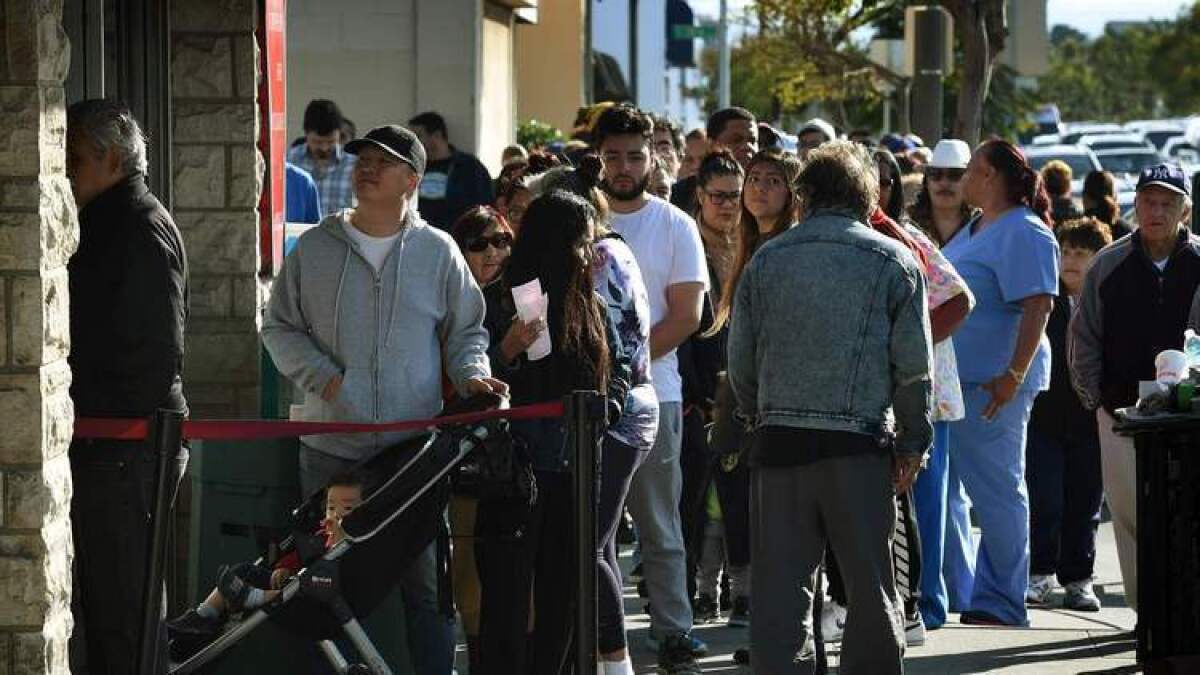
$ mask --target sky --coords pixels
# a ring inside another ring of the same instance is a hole
[[[1182,0],[1047,0],[1048,27],[1062,23],[1070,25],[1092,36],[1099,35],[1108,21],[1159,19],[1175,18],[1181,7],[1191,4]],[[690,0],[691,6],[698,15],[708,15],[715,18],[719,11],[719,0]],[[750,4],[750,0],[728,0],[730,11],[736,11]]]

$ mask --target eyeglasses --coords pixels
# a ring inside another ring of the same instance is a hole
[[[736,204],[740,202],[741,196],[741,191],[711,191],[704,188],[702,191],[714,205]]]
[[[501,232],[488,237],[477,237],[468,241],[466,248],[469,252],[480,253],[485,252],[489,245],[498,250],[506,250],[513,244],[513,236],[508,233]]]
[[[961,180],[965,173],[965,169],[959,168],[929,168],[927,167],[924,172],[926,178],[932,181],[936,181],[945,180],[955,182]]]

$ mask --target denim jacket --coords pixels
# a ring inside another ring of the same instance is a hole
[[[839,211],[820,211],[765,244],[748,263],[736,291],[728,349],[729,375],[741,412],[755,426],[777,426],[867,434],[883,440],[893,437],[897,454],[924,454],[932,443],[931,341],[924,278],[916,260],[904,246]]]

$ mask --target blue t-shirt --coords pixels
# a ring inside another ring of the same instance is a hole
[[[1035,295],[1058,295],[1059,251],[1054,235],[1029,208],[1017,207],[1008,211],[980,233],[973,232],[974,222],[963,228],[941,250],[967,284],[976,299],[976,306],[964,324],[953,336],[960,380],[964,386],[984,384],[1006,372],[1013,355],[1023,311],[1020,301]],[[1032,391],[1043,391],[1049,388],[1051,354],[1048,340],[1043,334],[1021,389]]]
[[[319,223],[321,216],[319,196],[315,181],[308,172],[290,163],[285,163],[286,180],[285,185],[285,221],[295,223]]]

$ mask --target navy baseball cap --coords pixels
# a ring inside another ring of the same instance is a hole
[[[1190,182],[1184,170],[1178,165],[1167,163],[1163,163],[1142,170],[1137,183],[1136,189],[1139,193],[1144,187],[1153,186],[1159,186],[1179,194],[1190,196]]]
[[[419,175],[423,175],[426,165],[426,153],[425,149],[415,134],[411,131],[399,125],[385,125],[370,130],[364,137],[350,141],[344,148],[346,152],[357,155],[360,150],[367,146],[374,146],[410,165]]]

